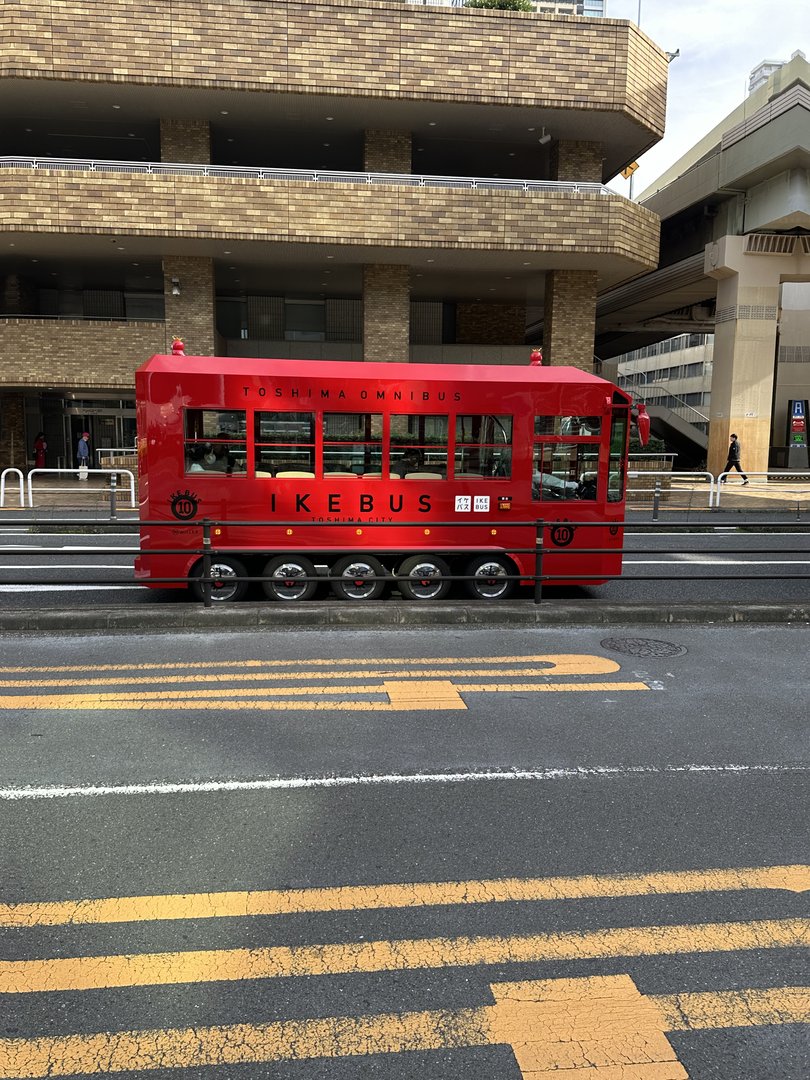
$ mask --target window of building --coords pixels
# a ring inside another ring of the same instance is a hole
[[[229,475],[244,475],[246,471],[246,412],[239,410],[216,410],[190,409],[185,412],[185,472],[190,473],[212,472]]]
[[[479,415],[470,414],[456,416],[455,476],[462,476],[511,478],[512,450],[512,429],[513,421],[511,416]]]
[[[284,299],[284,340],[289,341],[322,341],[326,340],[325,325],[325,304],[321,301],[299,300]]]
[[[254,415],[255,466],[257,476],[275,476],[285,472],[304,472],[314,476],[315,460],[314,414],[293,412],[259,412]]]

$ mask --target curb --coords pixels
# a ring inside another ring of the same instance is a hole
[[[78,618],[75,610],[51,610],[0,612],[0,632],[11,634],[42,633],[159,633],[182,631],[266,630],[273,631],[332,628],[358,629],[408,627],[418,628],[465,625],[475,627],[550,627],[689,624],[700,625],[761,624],[810,625],[810,605],[697,603],[644,605],[570,601],[565,603],[549,601],[536,605],[529,601],[451,605],[447,604],[382,602],[355,605],[347,601],[329,602],[310,601],[305,604],[247,603],[220,608],[191,604],[174,606],[142,604],[130,609],[85,609]]]

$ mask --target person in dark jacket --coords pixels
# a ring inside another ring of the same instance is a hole
[[[740,462],[741,448],[736,434],[732,433],[730,437],[731,441],[728,450],[727,461],[722,472],[727,473],[734,469],[742,475],[743,481],[743,487],[749,483],[747,476],[742,470]],[[725,483],[728,477],[724,476],[720,482]]]

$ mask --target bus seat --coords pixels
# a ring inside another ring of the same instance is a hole
[[[483,474],[479,472],[471,472],[465,471],[461,472],[457,471],[454,475],[458,478],[471,477],[483,477]]]
[[[286,470],[284,471],[279,471],[276,475],[277,478],[314,478],[315,472],[295,470]]]
[[[258,479],[260,477],[269,478],[273,476],[272,472],[259,470],[256,470],[255,475]]]
[[[444,478],[441,472],[419,471],[417,472],[410,472],[405,474],[405,479],[436,479],[440,480]]]
[[[357,474],[352,472],[338,471],[328,471],[324,473],[324,477],[340,477],[344,478],[353,477],[357,478]]]
[[[382,472],[367,472],[363,474],[363,478],[371,478],[373,479],[382,478]]]

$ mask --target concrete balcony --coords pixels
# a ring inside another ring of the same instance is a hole
[[[602,289],[657,265],[659,225],[656,215],[597,184],[358,174],[336,175],[153,163],[42,161],[9,158],[0,160],[0,198],[4,205],[0,231],[16,235],[20,254],[69,236],[78,257],[109,253],[110,237],[126,237],[128,249],[158,255],[170,240],[182,254],[216,257],[226,239],[230,248],[270,244],[287,252],[333,245],[347,261],[411,263],[435,251],[447,273],[520,267],[530,255],[533,274],[548,269],[596,269]]]

